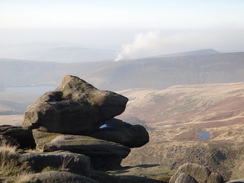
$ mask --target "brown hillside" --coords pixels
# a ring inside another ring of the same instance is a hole
[[[181,86],[174,86],[163,90],[139,89],[121,91],[121,93],[130,99],[125,112],[119,117],[125,120],[136,122],[135,117],[138,122],[143,121],[149,128],[155,129],[150,131],[150,142],[142,148],[133,150],[127,159],[126,158],[123,165],[133,165],[143,163],[153,163],[166,164],[176,168],[186,162],[192,162],[207,165],[224,175],[225,179],[234,178],[239,178],[244,170],[244,100],[244,83],[231,83],[227,84],[209,84]],[[212,136],[205,140],[196,140],[201,136],[196,132],[207,132]]]
[[[244,74],[244,52],[220,53],[215,52],[212,50],[205,52],[204,50],[197,54],[185,54],[171,55],[159,57],[153,57],[115,62],[111,61],[97,62],[75,63],[36,62],[32,61],[7,59],[0,58],[0,78],[8,78],[0,80],[0,86],[4,87],[13,86],[32,86],[34,83],[36,86],[45,85],[58,85],[63,77],[66,74],[78,76],[100,89],[113,90],[121,90],[133,88],[144,88],[163,89],[175,85],[189,85],[196,84],[219,83],[224,83],[243,82]]]

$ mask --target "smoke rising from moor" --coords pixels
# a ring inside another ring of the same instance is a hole
[[[208,49],[215,49],[222,52],[226,52],[239,51],[241,47],[240,46],[244,44],[236,41],[238,36],[244,39],[244,35],[241,35],[241,31],[234,34],[229,30],[223,31],[200,31],[196,30],[188,31],[182,31],[176,32],[172,31],[172,33],[165,33],[164,31],[160,31],[156,30],[156,31],[143,32],[135,34],[133,41],[126,44],[122,44],[120,51],[117,55],[114,61],[118,61],[132,59],[136,59],[162,55],[171,54],[189,51],[195,50]],[[225,37],[225,39],[222,38]]]

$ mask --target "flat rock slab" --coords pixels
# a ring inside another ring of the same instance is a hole
[[[91,175],[90,168],[90,158],[84,155],[69,152],[61,151],[54,151],[56,152],[38,153],[25,153],[19,156],[18,161],[20,163],[26,163],[36,172],[40,172],[44,169],[48,167],[51,167],[56,169],[65,170],[76,174],[83,175],[88,177]]]
[[[49,172],[45,172],[33,174],[28,175],[28,176],[30,180],[29,182],[47,183],[56,183],[60,182],[73,183],[97,183],[99,182],[90,178],[72,173],[63,171],[47,171]]]
[[[35,130],[32,130],[33,137],[35,141],[37,151],[38,150],[43,151],[43,147],[45,144],[50,142],[55,138],[60,135],[63,135],[59,133],[57,133],[45,132],[34,129]]]
[[[77,77],[68,75],[64,77],[64,78],[61,84],[55,91],[47,92],[42,96],[33,104],[28,107],[22,124],[23,127],[29,129],[37,129],[43,131],[62,133],[69,134],[87,134],[97,129],[102,125],[108,120],[124,112],[128,99],[125,97],[116,93],[109,91],[99,90],[90,84],[83,80]]]
[[[119,143],[125,146],[132,148],[136,147],[140,147],[144,145],[149,142],[149,135],[147,131],[143,126],[139,125],[132,125],[121,120],[117,119],[114,119],[107,121],[103,127],[95,131],[88,135],[90,136],[101,139]]]
[[[120,167],[120,164],[123,158],[125,158],[130,152],[130,148],[124,146],[120,144],[87,136],[77,135],[60,135],[55,138],[49,143],[45,144],[43,148],[45,152],[50,152],[60,150],[68,151],[83,154],[90,157],[93,168],[97,169],[106,170],[112,169]]]

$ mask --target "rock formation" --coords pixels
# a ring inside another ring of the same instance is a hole
[[[69,76],[65,76],[60,86],[54,91],[48,92],[39,98],[35,103],[28,107],[27,111],[25,113],[25,117],[22,126],[27,129],[38,129],[42,131],[54,132],[70,134],[87,134],[97,129],[107,121],[105,120],[110,120],[117,115],[121,114],[125,109],[128,99],[121,95],[109,91],[99,90],[90,84],[83,80],[77,77],[68,75]]]
[[[90,157],[93,168],[103,170],[109,170],[117,168],[119,168],[122,160],[124,158],[129,154],[130,150],[129,148],[124,146],[117,143],[112,142],[104,140],[98,139],[92,137],[79,135],[62,135],[55,137],[51,142],[44,145],[44,152],[51,152],[59,150],[63,150],[72,152],[86,155],[86,156]]]
[[[125,109],[128,98],[110,91],[99,90],[90,84],[83,80],[74,76],[65,76],[60,86],[54,91],[48,92],[43,95],[32,105],[28,107],[21,127],[5,126],[0,126],[0,144],[7,144],[16,145],[20,148],[19,152],[11,152],[9,157],[14,165],[19,166],[27,166],[32,173],[25,182],[71,182],[88,182],[92,183],[101,182],[139,182],[163,182],[146,177],[130,176],[114,176],[104,172],[108,170],[121,169],[120,163],[130,152],[130,148],[140,147],[146,144],[149,140],[149,136],[147,131],[142,125],[132,125],[113,117],[122,113]],[[180,167],[176,173],[170,178],[170,183],[223,183],[223,178],[219,174],[213,173],[207,168],[203,166],[188,163]],[[6,148],[3,152],[6,158]],[[25,149],[34,149],[31,151],[25,151]],[[1,161],[1,152],[0,150],[0,163]]]
[[[23,122],[22,127],[4,126],[0,126],[0,140],[17,145],[22,149],[35,148],[36,150],[32,152],[23,152],[15,157],[19,165],[24,164],[31,168],[31,171],[35,173],[30,176],[32,180],[42,182],[55,182],[63,176],[62,180],[73,180],[89,182],[96,182],[89,178],[92,170],[111,170],[121,168],[120,163],[130,152],[130,148],[137,147],[141,147],[149,141],[149,137],[148,133],[144,127],[140,125],[133,125],[114,118],[125,110],[126,104],[128,100],[126,97],[110,91],[99,90],[85,81],[77,77],[68,75],[64,77],[63,81],[59,87],[53,91],[48,92],[43,95],[33,104],[27,108]],[[43,170],[51,168],[51,171],[43,172]]]
[[[54,169],[59,169],[61,166],[61,170],[69,170],[69,173],[70,172],[85,176],[90,177],[91,174],[90,169],[90,158],[84,155],[80,154],[73,153],[66,151],[54,151],[56,152],[44,153],[25,153],[19,156],[18,161],[20,163],[26,163],[30,166],[31,166],[32,170],[36,172],[40,172],[47,167],[51,167]]]
[[[193,177],[185,173],[180,173],[178,177],[177,178],[174,183],[198,183]]]
[[[147,131],[143,126],[139,125],[132,125],[121,120],[117,119],[113,119],[108,121],[107,121],[104,126],[104,127],[98,129],[90,134],[89,135],[96,138],[102,139],[119,143],[123,145],[131,148],[136,147],[140,147],[144,145],[149,142],[149,136]]]
[[[8,138],[7,142],[14,144],[12,145],[16,145],[16,144],[21,148],[34,148],[35,146],[35,144],[33,136],[31,131],[29,130],[23,129],[23,128],[19,126],[3,125],[4,126],[0,126],[0,136],[2,136],[2,138]],[[1,139],[0,137],[0,141],[1,143]],[[12,140],[8,139],[11,138]]]
[[[29,179],[31,179],[31,182],[38,183],[56,183],[60,182],[73,183],[99,183],[99,182],[90,178],[72,173],[63,171],[47,171],[49,172],[44,172],[33,174],[29,176]]]
[[[180,183],[188,183],[188,182],[191,178],[191,182],[204,183],[223,183],[224,181],[222,176],[216,173],[212,173],[207,167],[196,164],[190,163],[186,163],[178,168],[178,169],[175,173],[171,178],[169,183],[179,183],[179,180],[183,181]],[[187,175],[189,176],[186,176]]]

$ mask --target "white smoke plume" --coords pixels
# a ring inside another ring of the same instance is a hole
[[[128,44],[122,45],[122,49],[121,50],[118,54],[115,60],[116,61],[118,61],[124,59],[133,59],[146,57],[150,56],[154,56],[161,53],[162,51],[163,46],[164,48],[163,42],[160,38],[160,31],[151,31],[149,32],[136,34],[136,35],[133,42],[130,44]]]
[[[122,46],[121,50],[114,61],[117,61],[129,59],[145,58],[148,57],[164,55],[177,53],[181,52],[212,48],[218,51],[231,51],[239,48],[244,45],[243,42],[238,42],[237,36],[240,40],[244,40],[243,30],[234,34],[229,31],[221,31],[217,32],[211,31],[197,31],[191,30],[193,31],[185,31],[171,32],[171,33],[163,31],[153,31],[142,33],[136,34],[134,39],[132,43],[123,45]],[[225,39],[222,38],[225,37]]]

